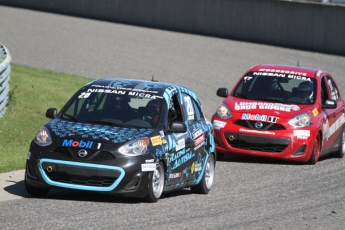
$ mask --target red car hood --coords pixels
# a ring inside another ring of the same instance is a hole
[[[265,115],[273,116],[286,117],[286,118],[293,117],[303,112],[307,111],[311,111],[315,108],[314,105],[306,105],[286,104],[275,102],[261,101],[253,100],[249,100],[237,98],[230,96],[223,101],[229,106],[232,113],[243,113]]]

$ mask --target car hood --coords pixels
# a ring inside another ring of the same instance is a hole
[[[229,107],[232,113],[243,113],[265,115],[269,115],[290,118],[288,117],[293,117],[303,112],[307,111],[311,111],[314,107],[314,105],[289,104],[274,102],[265,101],[249,100],[242,99],[236,98],[231,96],[225,99],[224,101]]]
[[[90,140],[97,141],[105,143],[121,143],[125,142],[142,137],[148,137],[154,133],[154,129],[140,128],[131,128],[112,126],[106,125],[85,123],[68,121],[56,118],[50,121],[45,125],[49,130],[53,138],[66,138],[77,139]]]

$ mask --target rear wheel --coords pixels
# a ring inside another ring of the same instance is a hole
[[[206,165],[203,176],[199,184],[190,188],[193,193],[202,194],[208,194],[213,184],[214,177],[215,171],[215,161],[214,156],[212,153],[209,157],[207,162]]]
[[[340,146],[338,150],[332,154],[334,156],[332,157],[341,158],[344,156],[345,152],[345,128],[343,127],[339,135],[340,135]]]
[[[313,165],[315,165],[319,158],[320,152],[320,145],[319,138],[317,137],[314,143],[314,144],[310,157],[308,161],[308,164]]]
[[[37,197],[44,197],[48,193],[50,189],[42,188],[33,186],[29,184],[26,180],[25,178],[25,188],[28,193],[32,196]]]
[[[164,167],[162,163],[160,162],[156,167],[155,171],[149,174],[149,177],[148,192],[145,198],[146,201],[149,202],[157,202],[158,200],[161,196],[163,192],[164,184]]]

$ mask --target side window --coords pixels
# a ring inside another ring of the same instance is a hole
[[[168,125],[170,126],[172,122],[177,121],[183,122],[183,119],[182,112],[178,98],[178,94],[176,94],[172,96],[169,107],[168,116]]]
[[[328,76],[327,77],[327,83],[329,86],[329,88],[331,92],[331,96],[332,100],[337,100],[339,99],[339,95],[338,91],[339,92],[335,84],[332,79]]]
[[[325,77],[323,77],[321,81],[321,103],[323,104],[325,100],[329,99],[329,96],[327,88],[326,81]]]

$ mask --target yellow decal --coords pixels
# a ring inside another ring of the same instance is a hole
[[[313,115],[316,116],[318,115],[318,109],[316,108],[315,107],[312,111]]]
[[[150,138],[152,143],[152,146],[161,145],[162,144],[162,140],[160,136],[154,136],[156,137],[152,137]]]
[[[191,168],[191,172],[193,175],[195,167],[194,162],[193,161]]]
[[[167,142],[164,138],[162,141],[162,144],[167,144]]]

